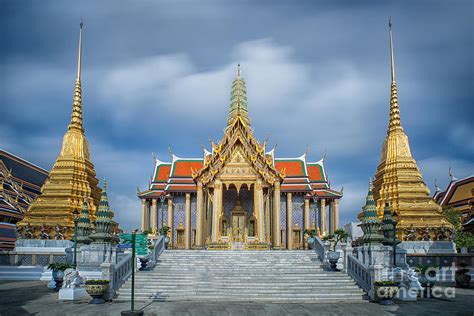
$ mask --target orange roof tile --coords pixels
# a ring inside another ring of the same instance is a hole
[[[286,160],[275,160],[275,168],[281,172],[285,168],[284,172],[286,176],[306,176],[305,172],[304,163],[304,162],[298,159],[291,160],[290,159]]]
[[[160,164],[157,168],[153,182],[166,182],[168,179],[170,171],[171,165],[169,164]]]
[[[171,176],[174,177],[191,177],[192,175],[192,170],[196,171],[202,168],[203,164],[203,160],[177,160],[173,165],[172,171],[171,172]]]
[[[322,166],[318,164],[309,164],[308,162],[307,166],[309,177],[311,181],[326,181],[323,170]]]

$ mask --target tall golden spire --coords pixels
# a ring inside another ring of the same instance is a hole
[[[73,101],[73,107],[71,116],[71,120],[68,128],[69,130],[74,129],[80,130],[82,132],[84,131],[83,127],[82,108],[82,98],[81,75],[81,70],[82,44],[83,22],[81,17],[80,26],[79,40],[78,51],[77,74],[75,85]]]
[[[388,133],[396,129],[403,129],[401,125],[398,98],[397,86],[395,76],[394,54],[393,47],[392,28],[391,17],[389,20],[390,51],[391,69],[391,86],[390,109],[390,116],[389,120]]]
[[[399,107],[397,87],[395,75],[392,29],[392,23],[389,19],[390,53],[391,87],[389,123],[387,133],[382,148],[382,155],[375,176],[373,193],[377,208],[379,217],[382,218],[386,197],[388,195],[389,202],[393,210],[397,212],[399,220],[397,227],[399,239],[404,239],[407,230],[412,225],[417,231],[418,237],[429,232],[431,240],[435,238],[436,229],[443,225],[449,226],[441,213],[441,209],[430,196],[429,190],[423,180],[422,175],[412,155],[408,138],[401,125]],[[361,218],[361,212],[358,217]]]
[[[101,192],[99,188],[95,170],[90,158],[89,144],[84,133],[82,111],[81,66],[83,22],[81,18],[80,26],[78,56],[77,75],[75,85],[71,119],[67,130],[64,136],[60,153],[49,173],[49,177],[41,189],[42,193],[30,206],[24,218],[18,225],[21,232],[31,226],[35,237],[40,236],[40,230],[43,225],[52,239],[57,226],[66,230],[66,238],[70,238],[74,226],[73,217],[73,212],[82,208],[85,199],[88,203],[91,221],[95,221],[96,213],[99,203]]]

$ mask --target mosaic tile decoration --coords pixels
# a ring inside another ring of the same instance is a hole
[[[247,218],[251,217],[254,207],[254,197],[253,190],[249,190],[245,188],[241,188],[240,193],[240,200],[243,208],[246,210],[247,214]]]
[[[281,195],[280,199],[280,203],[281,207],[280,206],[281,225],[281,230],[283,230],[282,239],[281,241],[282,245],[286,245],[286,228],[287,224],[286,211],[286,195]]]
[[[197,202],[197,198],[193,193],[191,196],[191,238],[191,245],[195,244],[195,237],[193,233],[192,232],[193,229],[196,229],[196,220]]]
[[[157,208],[158,214],[157,219],[158,217],[158,229],[160,229],[163,225],[163,220],[164,217],[164,224],[167,225],[168,212],[167,203],[166,201],[163,206],[160,201]],[[162,219],[162,206],[163,208],[163,218]]]
[[[234,188],[232,188],[228,190],[224,190],[223,195],[223,207],[224,215],[229,221],[230,219],[230,214],[232,210],[235,206],[237,201],[237,190]]]
[[[300,195],[293,195],[292,203],[293,205],[292,223],[292,227],[294,227],[296,223],[297,223],[301,230],[302,228],[303,230],[303,226],[304,203],[304,197]]]
[[[174,207],[173,222],[173,239],[176,244],[177,240],[177,235],[176,230],[181,220],[184,226],[185,224],[185,196],[175,196],[173,200]]]

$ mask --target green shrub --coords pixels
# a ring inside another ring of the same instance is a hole
[[[72,265],[68,263],[50,263],[47,268],[53,271],[64,271],[69,268],[72,268]]]

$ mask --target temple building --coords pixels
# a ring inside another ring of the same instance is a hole
[[[89,206],[91,221],[95,223],[95,214],[99,204],[101,192],[99,188],[95,170],[90,158],[89,146],[84,132],[82,110],[81,63],[83,25],[81,20],[80,28],[77,73],[74,92],[72,113],[70,123],[64,136],[60,153],[49,173],[49,177],[41,188],[42,193],[30,206],[23,220],[18,223],[19,232],[23,237],[47,239],[52,238],[59,230],[64,239],[70,239],[73,232],[73,210],[81,210],[85,198]]]
[[[48,172],[42,168],[28,161],[10,153],[0,149],[0,250],[10,250],[15,247],[16,235],[16,223],[22,220],[29,206],[37,196],[41,194],[41,187],[48,176]]]
[[[461,216],[461,222],[463,226],[463,230],[474,233],[474,175],[473,175],[460,179],[455,178],[450,172],[452,178],[443,192],[436,184],[436,191],[434,197],[435,201],[444,209],[454,209],[460,212]]]
[[[142,203],[142,216],[141,229],[156,234],[162,226],[170,227],[171,246],[175,248],[242,249],[300,249],[305,247],[304,229],[317,229],[320,235],[332,234],[339,225],[339,201],[343,193],[331,189],[323,159],[315,162],[308,161],[306,153],[296,158],[280,158],[275,156],[275,148],[267,152],[266,141],[260,142],[254,137],[249,120],[245,81],[241,75],[240,66],[232,85],[229,112],[223,137],[218,144],[211,142],[212,150],[204,150],[201,158],[182,158],[172,154],[171,161],[166,162],[156,159],[149,189],[137,193]]]
[[[382,219],[387,193],[390,206],[398,215],[397,235],[400,240],[436,240],[439,234],[444,234],[444,229],[448,229],[450,225],[443,215],[441,208],[430,195],[429,190],[423,180],[421,172],[412,156],[408,139],[401,122],[395,73],[391,22],[389,24],[391,71],[391,88],[389,121],[387,134],[382,147],[382,155],[375,176],[373,192],[379,218]],[[361,213],[358,218],[361,219]]]

